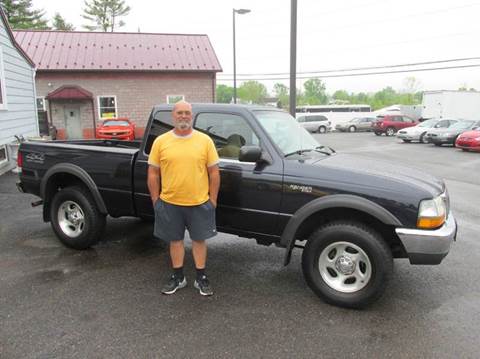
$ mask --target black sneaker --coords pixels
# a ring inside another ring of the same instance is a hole
[[[173,294],[179,289],[184,288],[187,284],[186,278],[184,276],[182,280],[181,280],[174,275],[172,274],[165,286],[162,289],[162,293],[168,295]]]
[[[195,280],[194,285],[195,288],[199,290],[199,293],[204,296],[209,296],[213,295],[213,291],[209,283],[209,282],[208,278],[204,275],[200,278]]]

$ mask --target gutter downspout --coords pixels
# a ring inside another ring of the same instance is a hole
[[[37,99],[36,86],[36,69],[34,68],[32,68],[32,74],[33,88],[34,106],[35,116],[34,114],[35,119],[36,129],[37,136],[40,136],[39,124],[38,117]]]
[[[94,101],[93,96],[91,100],[92,110],[93,127],[93,138],[96,139],[96,121],[95,116]]]

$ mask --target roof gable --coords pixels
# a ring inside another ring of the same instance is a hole
[[[218,72],[222,70],[212,46],[207,35],[158,34],[154,33],[89,32],[61,31],[46,31],[18,30],[13,32],[15,38],[36,65],[38,70],[51,71],[96,71],[103,70],[118,71],[157,71],[167,72],[189,71]]]
[[[0,7],[0,16],[5,26],[5,29],[13,45],[18,51],[32,67],[33,68],[35,68],[35,64],[32,60],[25,52],[22,48],[17,42],[15,38],[6,16],[1,6]]]

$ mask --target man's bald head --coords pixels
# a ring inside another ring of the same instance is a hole
[[[173,122],[177,131],[181,133],[186,133],[191,131],[192,125],[192,108],[191,104],[183,100],[176,102],[173,108],[172,113]]]

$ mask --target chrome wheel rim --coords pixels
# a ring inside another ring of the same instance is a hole
[[[393,135],[395,131],[392,129],[387,129],[387,134],[388,136],[392,136]]]
[[[344,293],[351,293],[356,292],[364,288],[369,282],[372,276],[372,267],[371,262],[365,251],[355,244],[348,242],[335,242],[326,247],[321,253],[318,260],[318,268],[322,278],[328,286],[337,291]]]
[[[70,201],[64,201],[60,206],[58,210],[58,216],[57,216],[59,225],[64,234],[72,238],[76,238],[82,234],[85,226],[85,217],[82,209],[76,202]]]
[[[352,125],[349,129],[350,132],[355,132],[355,127],[353,126]]]
[[[326,131],[327,130],[323,127],[320,127],[318,131],[320,133],[325,133]]]

